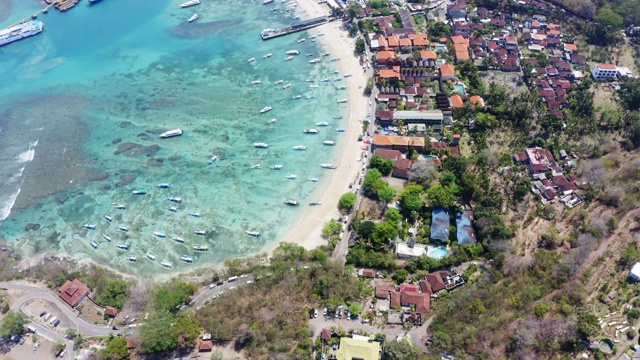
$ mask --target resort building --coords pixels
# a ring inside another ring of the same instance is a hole
[[[449,237],[450,232],[449,228],[450,218],[448,211],[445,209],[437,208],[432,211],[431,235],[430,237],[432,241],[446,241]]]
[[[472,225],[473,217],[473,211],[461,211],[456,216],[456,222],[457,230],[456,235],[458,244],[462,245],[465,244],[473,244],[477,242],[474,230]]]
[[[638,262],[634,264],[630,271],[629,276],[633,281],[638,282],[640,281],[640,263]]]
[[[399,259],[403,259],[416,258],[421,256],[427,253],[427,249],[426,245],[416,243],[416,238],[411,237],[408,242],[396,242],[396,253]]]
[[[428,127],[430,127],[434,130],[441,130],[443,125],[444,117],[444,113],[440,110],[416,111],[405,111],[395,110],[394,113],[394,121],[402,120],[407,127],[411,124],[424,124]]]
[[[381,351],[380,343],[368,340],[368,338],[355,335],[354,338],[345,337],[341,338],[339,348],[336,353],[336,360],[380,360],[380,349]]]
[[[79,280],[76,279],[72,280],[67,280],[62,286],[59,291],[59,297],[72,307],[75,307],[81,303],[88,295],[90,291],[88,287]]]
[[[613,80],[616,78],[618,71],[616,66],[612,64],[596,64],[592,70],[592,75],[595,81],[602,81]]]

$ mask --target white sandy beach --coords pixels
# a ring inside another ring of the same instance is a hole
[[[354,182],[354,188],[363,164],[361,159],[363,143],[356,141],[362,130],[362,120],[366,118],[369,98],[363,95],[363,91],[366,84],[367,78],[354,52],[356,38],[349,36],[348,32],[344,29],[342,21],[335,21],[307,31],[316,35],[322,32],[326,35],[317,38],[320,43],[331,53],[331,57],[340,58],[336,65],[343,74],[353,74],[344,80],[349,96],[350,117],[346,126],[346,131],[340,138],[339,149],[340,153],[334,163],[337,168],[327,187],[322,191],[318,191],[313,201],[321,201],[323,205],[311,207],[307,204],[303,204],[305,213],[282,238],[279,242],[268,245],[264,250],[270,253],[277,247],[280,242],[290,242],[300,244],[308,250],[327,243],[321,236],[321,230],[324,224],[331,219],[336,219],[340,216],[337,206],[340,196],[349,190],[349,184]],[[329,14],[329,7],[325,4],[319,4],[313,0],[298,0],[297,14],[303,19],[307,19]]]

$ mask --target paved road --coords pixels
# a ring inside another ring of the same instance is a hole
[[[58,296],[45,287],[34,286],[17,284],[5,282],[0,282],[0,288],[20,290],[30,292],[17,300],[10,309],[18,312],[25,304],[32,300],[41,299],[54,303],[75,327],[75,329],[86,337],[105,336],[113,332],[110,327],[91,324],[82,319],[65,303],[60,300]],[[66,338],[64,335],[44,326],[35,320],[28,324],[36,329],[36,334],[52,342],[61,341],[67,345],[67,358],[71,360],[75,358],[75,351],[73,351],[73,342]],[[74,327],[69,324],[69,329]]]
[[[224,284],[219,285],[212,288],[206,287],[202,288],[198,291],[193,299],[196,303],[192,306],[196,308],[203,306],[205,301],[213,299],[215,295],[219,295],[224,292],[231,289],[231,288],[243,285],[247,283],[247,281],[256,281],[252,275],[247,275],[243,277],[238,276],[238,279],[230,283],[226,279]]]

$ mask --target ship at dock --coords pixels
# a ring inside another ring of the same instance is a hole
[[[330,21],[335,20],[335,18],[330,18],[326,16],[319,17],[298,22],[289,27],[281,29],[266,29],[262,31],[260,35],[263,40],[267,40],[273,38],[308,29],[321,25]]]
[[[43,31],[44,25],[41,21],[34,20],[17,25],[1,30],[0,31],[0,46],[8,44],[22,39],[28,37],[38,34]]]

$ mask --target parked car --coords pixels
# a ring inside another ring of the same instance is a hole
[[[211,289],[215,287],[216,285],[217,284],[213,283],[209,285],[209,289]]]
[[[56,320],[53,324],[54,327],[57,327],[60,323],[61,322],[58,318],[58,320]]]
[[[117,326],[113,326],[112,329],[113,330],[118,330],[121,328]]]
[[[22,337],[20,340],[20,345],[23,345],[26,341],[26,337]]]
[[[323,316],[327,316],[327,308],[324,308],[323,312]]]
[[[318,310],[316,309],[314,309],[314,318],[317,318],[318,316]]]
[[[46,315],[48,313],[46,311],[42,311],[41,313],[40,311],[39,317],[42,317]]]
[[[49,319],[53,316],[49,313],[45,315],[43,319],[45,322],[49,320]]]

